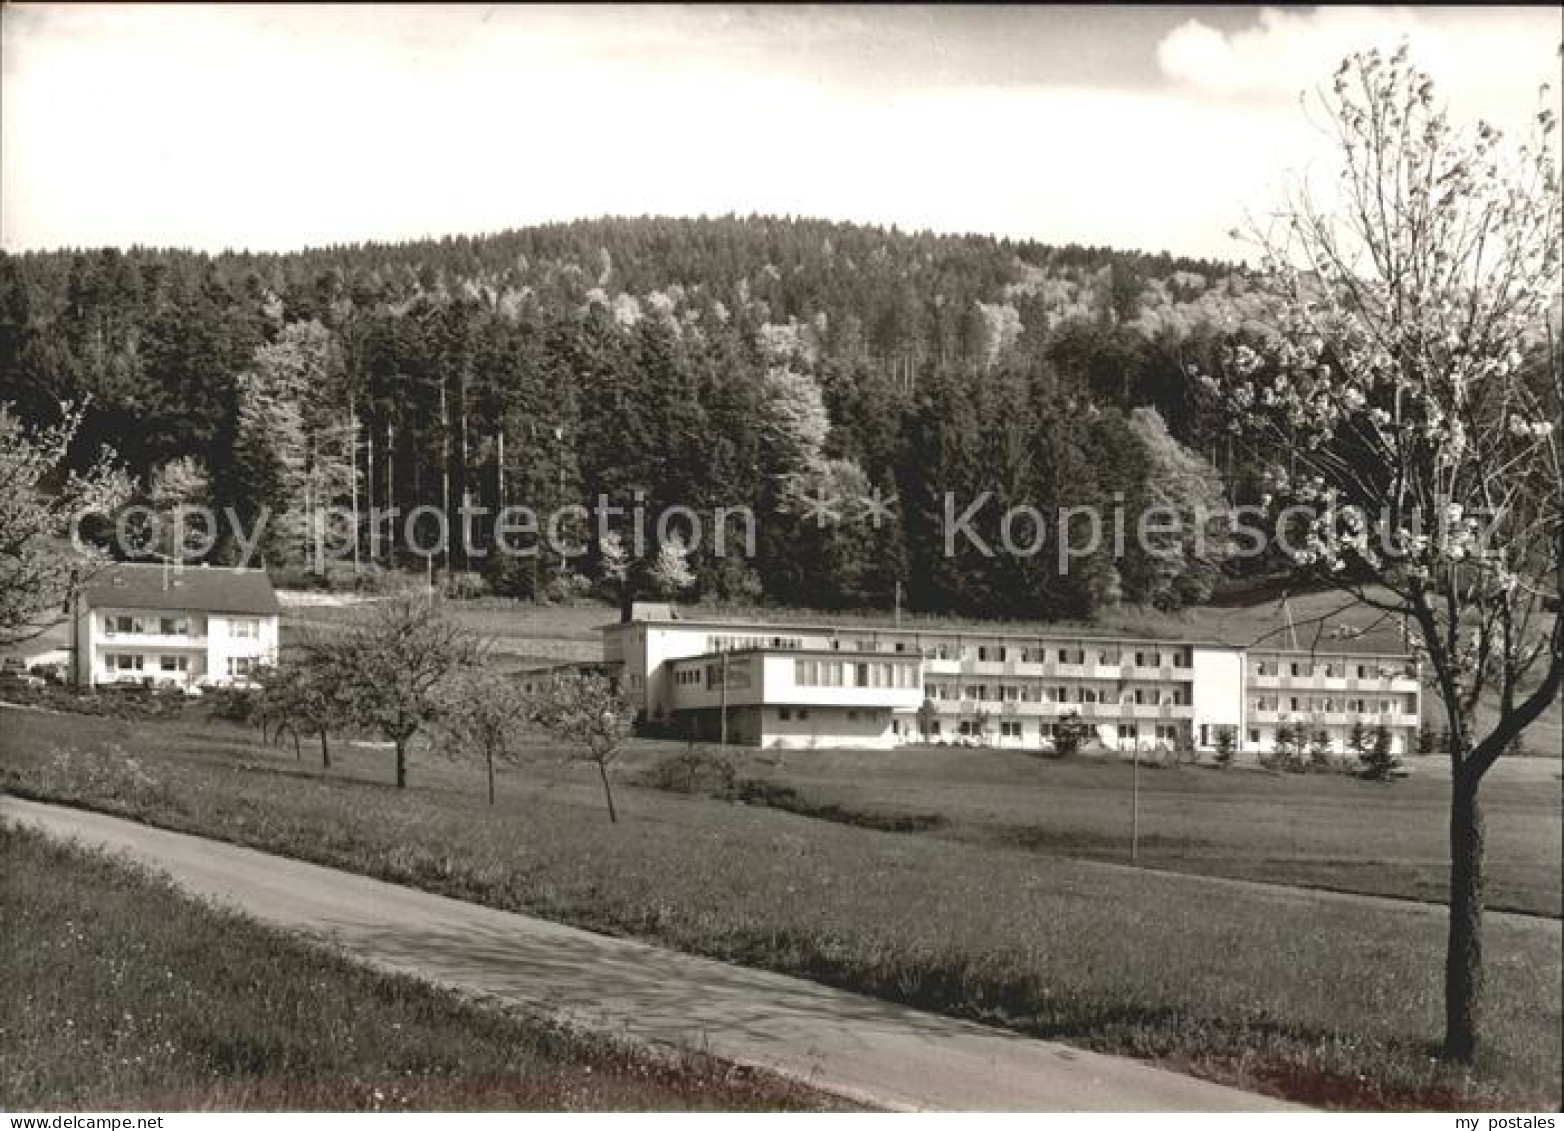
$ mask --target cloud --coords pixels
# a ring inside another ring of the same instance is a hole
[[[1291,99],[1321,86],[1346,54],[1375,46],[1388,53],[1404,38],[1409,44],[1413,62],[1431,74],[1457,116],[1516,121],[1537,109],[1537,85],[1558,73],[1557,47],[1564,38],[1564,14],[1549,8],[1422,9],[1342,7],[1303,12],[1261,9],[1256,27],[1225,33],[1195,18],[1170,31],[1156,49],[1162,73],[1177,84],[1208,95],[1244,98]]]
[[[1551,14],[1263,13],[1252,29],[1228,35],[1194,20],[1161,39],[1162,82],[1152,68],[1155,44],[1168,23],[1098,13],[1061,44],[1102,58],[1071,71],[1032,49],[1047,27],[983,8],[950,15],[881,10],[541,8],[337,9],[23,5],[7,9],[0,44],[0,246],[11,248],[138,243],[269,248],[486,230],[601,213],[765,211],[1219,255],[1238,252],[1224,236],[1248,208],[1265,206],[1287,166],[1313,161],[1316,135],[1286,96],[1329,78],[1339,56],[1372,29],[1433,28],[1423,42],[1454,51],[1460,75],[1498,73],[1503,91],[1530,90],[1528,59],[1558,38],[1545,33]],[[1463,43],[1500,61],[1499,67],[1459,63]]]

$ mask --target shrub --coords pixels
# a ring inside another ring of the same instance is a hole
[[[1263,765],[1273,770],[1288,771],[1300,768],[1304,737],[1299,728],[1289,723],[1278,724],[1274,734],[1272,751],[1261,759]]]
[[[255,687],[239,687],[228,685],[219,685],[207,690],[203,698],[213,719],[247,725],[257,723],[262,704],[262,691]]]
[[[645,775],[646,784],[661,790],[685,794],[700,794],[715,797],[728,797],[734,793],[736,773],[732,760],[724,755],[704,750],[692,749],[661,759]]]
[[[553,604],[573,604],[590,593],[592,588],[591,580],[579,573],[565,568],[550,576],[543,589],[543,596],[546,601]]]
[[[1392,751],[1392,736],[1388,728],[1382,725],[1373,730],[1366,749],[1360,756],[1363,777],[1370,780],[1387,781],[1398,762]]]
[[[443,582],[444,593],[449,599],[470,600],[485,596],[488,592],[488,584],[480,574],[468,571],[458,571],[447,575]]]
[[[1090,733],[1090,727],[1077,715],[1072,713],[1061,718],[1055,726],[1052,750],[1045,749],[1043,753],[1058,757],[1065,757],[1077,754],[1082,749]]]
[[[1315,730],[1310,737],[1308,751],[1308,767],[1313,770],[1328,770],[1334,767],[1329,734],[1326,730]]]
[[[89,800],[98,805],[111,798],[114,807],[132,813],[147,810],[178,812],[183,808],[176,793],[157,775],[117,743],[111,743],[104,750],[90,752],[71,747],[56,747],[42,766],[26,776],[7,774],[7,784],[24,796],[33,789],[44,797]]]
[[[1236,758],[1237,748],[1237,737],[1235,728],[1228,726],[1217,727],[1214,737],[1214,759],[1217,766],[1224,769],[1230,767]]]

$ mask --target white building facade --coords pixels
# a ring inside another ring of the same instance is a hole
[[[1090,747],[1124,750],[1185,748],[1209,752],[1229,742],[1233,751],[1269,752],[1288,740],[1301,747],[1322,740],[1335,752],[1346,753],[1354,732],[1386,728],[1395,754],[1411,751],[1419,723],[1420,681],[1416,664],[1405,655],[1331,655],[1270,649],[1252,652],[1219,643],[1066,634],[834,625],[766,624],[675,618],[665,612],[603,627],[604,659],[649,724],[670,734],[783,748],[888,748],[920,742],[1026,749],[1051,749],[1063,724]]]
[[[248,683],[258,668],[275,663],[278,657],[280,606],[263,570],[193,567],[176,570],[161,565],[121,563],[107,568],[77,597],[72,624],[73,679],[82,687],[127,683],[182,687]]]

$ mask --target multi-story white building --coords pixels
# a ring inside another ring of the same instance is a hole
[[[1270,649],[1254,652],[1214,642],[971,629],[942,630],[850,625],[766,624],[680,618],[668,607],[638,605],[631,620],[603,627],[604,658],[649,723],[677,734],[714,738],[725,728],[729,741],[760,746],[888,748],[909,743],[946,742],[1037,749],[1051,747],[1060,722],[1085,724],[1087,740],[1113,749],[1216,748],[1225,730],[1238,751],[1274,750],[1279,729],[1290,727],[1305,740],[1324,731],[1334,751],[1345,752],[1354,726],[1389,729],[1394,752],[1409,752],[1420,719],[1417,665],[1405,655],[1331,655]]]
[[[277,662],[280,606],[264,570],[199,566],[176,569],[162,565],[119,563],[100,572],[76,599],[72,621],[73,678],[80,687],[126,682],[187,686],[247,682],[258,667]]]

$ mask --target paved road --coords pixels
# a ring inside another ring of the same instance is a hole
[[[647,1041],[699,1048],[728,1061],[759,1066],[871,1105],[895,1109],[1082,1111],[1231,1111],[1277,1109],[1275,1101],[1122,1058],[1105,1056],[924,1013],[782,975],[740,967],[479,906],[241,847],[167,831],[95,813],[0,797],[0,816],[161,868],[189,893],[233,905],[263,922],[333,940],[359,960],[462,990],[491,995]]]

